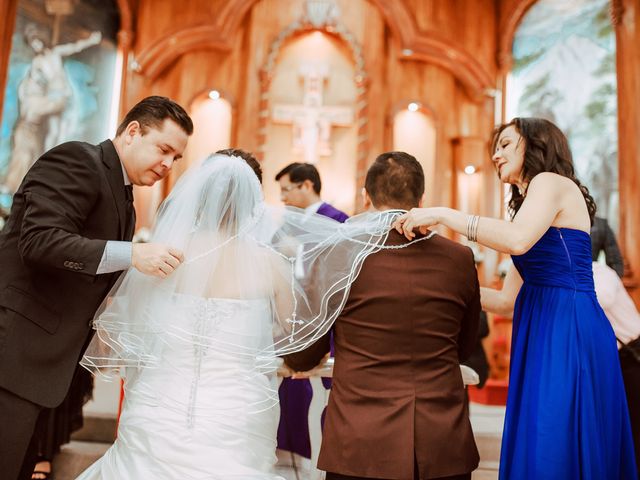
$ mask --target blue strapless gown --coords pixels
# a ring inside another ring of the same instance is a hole
[[[524,282],[517,298],[514,311],[510,377],[500,467],[500,480],[562,480],[579,479],[602,480],[637,479],[632,437],[625,394],[614,333],[596,298],[593,282],[590,235],[580,230],[553,227],[525,254],[512,258]]]

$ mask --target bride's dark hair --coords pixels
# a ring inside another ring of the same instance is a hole
[[[544,172],[552,172],[571,179],[580,189],[585,199],[592,225],[596,211],[596,204],[587,187],[581,184],[576,176],[570,148],[566,137],[560,129],[553,123],[543,118],[534,118],[516,117],[510,122],[501,125],[494,130],[491,146],[491,156],[495,152],[500,133],[510,126],[514,126],[524,141],[524,158],[522,176],[527,185],[538,174]],[[521,193],[516,185],[511,185],[511,194],[508,206],[512,219],[520,208],[524,200],[527,191]]]

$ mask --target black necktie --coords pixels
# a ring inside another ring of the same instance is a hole
[[[132,204],[133,202],[133,185],[131,184],[127,184],[129,185],[125,185],[125,195],[128,202]]]
[[[125,240],[131,240],[135,229],[136,218],[135,211],[133,204],[133,187],[130,183],[130,185],[125,185],[126,211],[126,220],[124,236],[125,234]]]

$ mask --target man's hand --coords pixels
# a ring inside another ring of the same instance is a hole
[[[176,249],[164,245],[151,243],[135,243],[132,247],[132,266],[142,273],[148,275],[156,276],[161,278],[165,278],[169,275],[184,261],[184,257],[183,253]]]

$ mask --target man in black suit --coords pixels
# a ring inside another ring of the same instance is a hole
[[[592,260],[597,262],[600,252],[604,250],[606,264],[616,272],[621,279],[624,273],[624,268],[622,256],[614,234],[606,219],[599,217],[595,217],[594,222],[591,228]]]
[[[121,271],[132,266],[143,273],[163,278],[171,273],[183,260],[181,252],[163,244],[131,244],[135,223],[131,185],[150,186],[168,174],[174,162],[181,157],[193,128],[192,121],[182,107],[167,98],[155,96],[144,99],[129,112],[119,127],[115,138],[96,145],[79,142],[69,142],[58,146],[43,154],[29,170],[15,194],[10,215],[0,237],[0,407],[0,475],[3,480],[31,477],[36,454],[29,446],[38,414],[43,407],[56,407],[64,398],[79,360],[92,335],[92,318]]]

